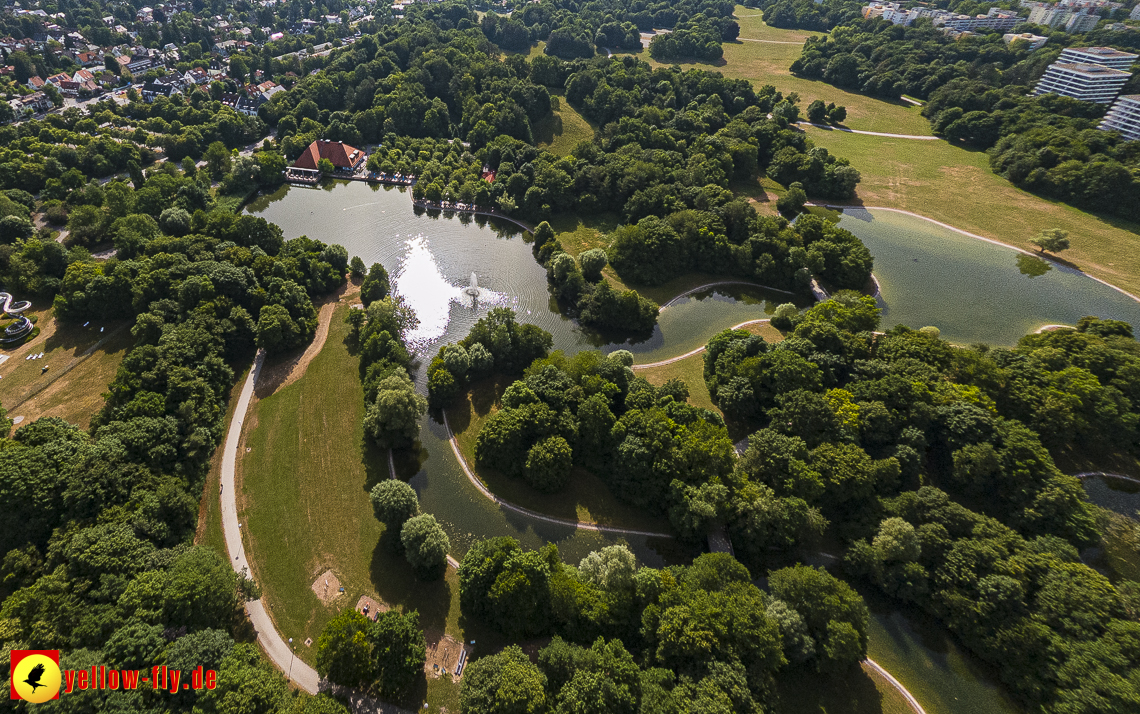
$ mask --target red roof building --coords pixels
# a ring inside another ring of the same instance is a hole
[[[297,168],[317,170],[320,159],[328,159],[337,170],[354,171],[364,162],[366,157],[364,152],[341,142],[322,140],[316,140],[304,150],[293,166]]]

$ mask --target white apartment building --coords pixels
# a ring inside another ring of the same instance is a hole
[[[1030,51],[1038,49],[1046,44],[1049,38],[1028,33],[1008,34],[1003,35],[1003,40],[1006,44],[1010,44],[1015,41],[1023,41],[1028,43]]]
[[[1136,20],[1140,20],[1140,5],[1135,6],[1130,14],[1130,19]]]
[[[1128,70],[1140,55],[1121,51],[1107,47],[1080,47],[1064,49],[1056,62],[1084,64],[1095,64],[1119,70]]]
[[[1095,29],[1101,18],[1095,14],[1078,13],[1069,17],[1065,24],[1065,31],[1071,33],[1076,33],[1087,32]]]
[[[1099,126],[1103,130],[1119,131],[1126,141],[1140,141],[1140,95],[1124,95],[1117,99]]]
[[[1049,66],[1035,88],[1034,94],[1054,93],[1080,100],[1103,104],[1110,104],[1130,77],[1130,72],[1114,69],[1097,64],[1084,64],[1068,63],[1058,60]]]
[[[980,15],[974,16],[949,14],[935,18],[934,25],[960,32],[964,31],[977,32],[981,30],[991,30],[1006,31],[1011,30],[1021,21],[1016,13],[992,6],[987,15]]]

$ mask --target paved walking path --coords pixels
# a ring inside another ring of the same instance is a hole
[[[1140,479],[1113,473],[1097,471],[1099,472],[1081,472],[1072,475],[1079,479],[1103,477],[1117,479],[1140,485]]]
[[[705,345],[684,354],[658,362],[643,364],[636,364],[632,365],[632,370],[645,369],[663,366],[680,361],[689,357],[702,353],[706,349]],[[744,322],[734,326],[730,329],[739,329],[747,325],[761,323],[768,323],[771,319],[758,319]]]
[[[263,601],[259,600],[246,602],[246,611],[257,633],[258,642],[271,661],[287,675],[290,681],[311,695],[323,690],[348,699],[352,711],[358,714],[410,714],[408,710],[379,701],[356,690],[331,684],[321,678],[313,668],[294,655],[289,645],[276,630]],[[236,461],[243,425],[253,394],[256,381],[265,359],[265,351],[259,350],[238,398],[238,402],[226,436],[222,461],[220,498],[223,530],[232,567],[239,573],[248,568],[238,520],[234,494]]]
[[[750,286],[794,296],[795,293],[788,291],[774,288],[753,282],[749,281],[729,280],[731,281],[717,281],[704,284],[684,291],[660,306],[661,311],[666,308],[687,297],[692,294],[712,287],[732,285],[745,285]]]
[[[929,135],[916,135],[900,134],[877,132],[851,129],[847,128],[802,121],[798,125],[807,125],[826,130],[891,138],[914,140],[937,141],[943,141],[941,137]]]
[[[237,514],[235,496],[235,472],[237,453],[240,444],[242,429],[257,377],[264,363],[265,351],[259,350],[238,398],[238,402],[225,440],[221,473],[221,491],[220,495],[223,531],[231,564],[236,572],[249,571]],[[246,603],[246,610],[257,633],[259,643],[270,659],[283,671],[289,673],[290,680],[311,695],[319,691],[320,677],[314,669],[301,660],[294,657],[289,645],[277,632],[261,599]]]
[[[925,710],[913,695],[896,679],[885,669],[868,656],[864,661],[868,666],[887,680],[906,700],[916,714],[926,714]]]

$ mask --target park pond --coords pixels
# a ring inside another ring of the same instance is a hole
[[[1011,347],[1021,337],[1048,324],[1074,324],[1085,315],[1122,320],[1140,326],[1140,304],[1131,297],[1071,267],[1001,245],[973,238],[921,218],[882,209],[846,209],[838,218],[838,225],[860,237],[875,258],[874,271],[880,285],[884,328],[901,324],[917,328],[931,324],[939,328],[943,338],[960,344],[984,343]]]
[[[246,210],[281,226],[287,239],[305,235],[329,243],[339,243],[369,264],[381,261],[389,271],[395,288],[417,312],[420,323],[409,339],[420,361],[417,377],[422,387],[423,369],[442,344],[458,340],[493,306],[514,308],[519,320],[535,324],[552,333],[555,347],[571,353],[584,349],[630,349],[639,364],[669,358],[702,346],[715,332],[738,323],[767,317],[788,295],[740,285],[709,288],[670,303],[652,334],[633,341],[612,342],[583,329],[559,312],[548,291],[545,271],[535,260],[525,233],[508,221],[415,211],[405,190],[372,186],[359,182],[335,182],[320,188],[284,188],[252,202]],[[875,257],[885,324],[937,325],[948,340],[1013,345],[1019,337],[1048,323],[1072,323],[1087,313],[1140,323],[1140,305],[1117,291],[1064,266],[1030,263],[1039,259],[963,236],[923,220],[888,212],[860,210],[839,217],[840,224],[862,238]],[[667,538],[616,535],[544,521],[501,508],[480,494],[467,480],[450,447],[446,426],[428,416],[422,422],[419,454],[396,465],[419,493],[422,508],[436,517],[447,529],[455,556],[461,556],[476,539],[511,534],[529,548],[553,541],[570,562],[606,544],[625,541],[647,565],[659,566],[678,557],[676,546]],[[987,672],[936,621],[873,602],[870,652],[933,713],[1017,712]],[[474,272],[481,292],[474,301],[464,292]]]

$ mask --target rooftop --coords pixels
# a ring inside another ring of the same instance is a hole
[[[1121,51],[1107,47],[1074,47],[1067,49],[1077,52],[1099,56],[1105,58],[1135,58],[1139,55]]]
[[[1050,67],[1055,67],[1090,76],[1095,76],[1106,77],[1115,76],[1130,77],[1131,73],[1124,71],[1093,64],[1067,63],[1056,62]]]

